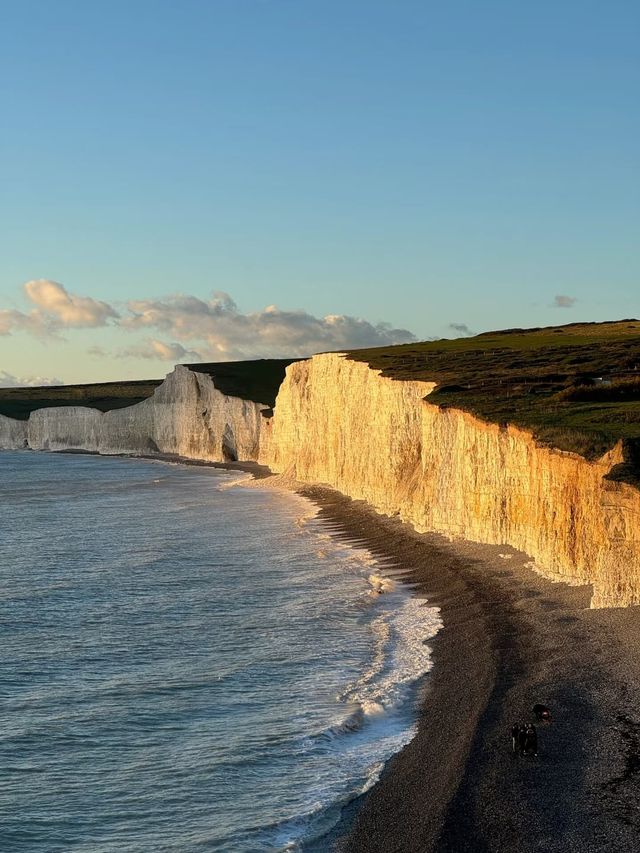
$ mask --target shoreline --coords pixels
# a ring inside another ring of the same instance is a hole
[[[414,594],[439,607],[443,626],[429,642],[434,666],[425,678],[419,702],[417,735],[387,762],[378,783],[346,808],[332,848],[341,853],[464,853],[517,851],[559,853],[640,849],[640,609],[589,610],[590,587],[550,582],[528,567],[529,557],[509,547],[481,545],[465,541],[451,542],[435,534],[418,534],[408,524],[377,514],[368,505],[321,486],[297,484],[294,490],[319,506],[319,517],[335,537],[366,548],[377,558],[393,564],[394,576],[413,587]],[[552,707],[552,725],[538,724],[539,758],[515,758],[511,752],[510,729],[515,721],[533,721],[532,706],[539,701]]]
[[[146,456],[123,454],[119,456],[244,471],[267,487],[297,492],[318,506],[318,517],[335,538],[364,548],[393,568],[394,575],[439,609],[443,627],[428,643],[434,663],[421,688],[416,737],[386,763],[378,783],[346,807],[330,848],[341,853],[520,853],[603,853],[616,850],[640,851],[640,610],[636,608],[590,610],[589,586],[570,586],[548,580],[530,568],[530,558],[508,546],[481,545],[464,540],[451,542],[436,534],[417,534],[410,525],[376,513],[371,507],[324,486],[290,482],[253,463],[217,463],[161,454]],[[550,726],[539,725],[539,758],[513,758],[509,732],[514,722],[532,720],[531,707],[540,701],[550,706],[554,720]]]

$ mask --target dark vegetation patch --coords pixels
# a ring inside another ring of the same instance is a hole
[[[79,385],[13,388],[0,388],[0,414],[25,421],[33,410],[42,408],[64,406],[86,406],[105,411],[131,406],[151,396],[163,380],[149,380],[99,383]],[[186,366],[193,370],[211,376],[216,387],[224,394],[263,403],[273,408],[279,386],[283,381],[286,367],[297,359],[272,359],[237,362],[190,364]]]
[[[258,360],[215,363],[187,364],[188,368],[211,376],[217,389],[226,395],[263,403],[271,407],[275,406],[275,399],[279,388],[284,378],[286,368],[299,359],[261,359]]]
[[[640,459],[640,320],[626,320],[612,323],[575,324],[559,327],[484,333],[474,337],[350,351],[349,358],[367,363],[389,378],[437,382],[437,386],[428,401],[441,406],[462,409],[490,422],[516,425],[532,430],[540,442],[595,459],[623,438],[626,458],[617,478],[634,481],[633,471]]]
[[[106,411],[136,404],[151,396],[156,388],[163,381],[157,380],[99,383],[79,385],[9,388],[0,388],[0,414],[20,420],[26,420],[32,411],[43,408],[63,406],[86,406]]]
[[[615,379],[598,382],[593,381],[565,388],[557,394],[557,400],[574,402],[579,401],[613,402],[624,401],[640,401],[640,376],[631,378]]]

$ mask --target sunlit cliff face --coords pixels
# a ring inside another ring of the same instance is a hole
[[[517,428],[485,423],[457,409],[441,409],[427,402],[432,383],[398,381],[382,377],[366,365],[330,353],[291,365],[278,395],[273,419],[262,416],[263,404],[223,395],[208,376],[178,366],[150,398],[137,405],[104,413],[81,407],[43,409],[33,413],[28,424],[0,417],[0,447],[44,449],[80,449],[103,453],[167,453],[211,461],[257,460],[300,481],[325,483],[353,497],[366,500],[383,514],[398,515],[420,531],[433,531],[486,543],[511,545],[531,555],[542,573],[557,580],[593,584],[592,606],[621,606],[640,603],[640,490],[603,479],[612,466],[622,460],[619,447],[594,464],[577,455],[538,446],[531,434]]]
[[[592,464],[577,455],[538,446],[530,433],[511,427],[503,428],[454,409],[442,410],[428,403],[430,383],[404,382],[380,377],[365,364],[328,354],[290,366],[278,396],[274,417],[261,442],[261,461],[300,480],[324,482],[355,498],[367,500],[381,512],[402,517],[418,529],[493,544],[509,544],[528,553],[546,576],[571,582],[593,583],[593,606],[640,604],[640,493],[632,487],[602,479],[612,466],[622,460],[619,448]]]

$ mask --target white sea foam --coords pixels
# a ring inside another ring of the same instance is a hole
[[[378,780],[386,761],[412,739],[416,730],[416,718],[407,705],[412,690],[418,682],[432,667],[431,653],[427,643],[442,626],[439,610],[412,596],[406,586],[380,573],[367,576],[366,581],[371,587],[385,589],[388,593],[376,599],[370,627],[373,642],[371,658],[365,670],[336,697],[344,710],[331,726],[305,739],[305,750],[313,750],[320,744],[340,756],[341,766],[349,768],[347,774],[351,787],[346,787],[339,796],[335,785],[311,789],[308,798],[308,810],[278,826],[277,850],[316,849],[311,842],[323,837],[337,820],[342,806],[351,799],[368,791]],[[360,551],[356,562],[364,566],[376,561],[369,553]],[[369,556],[362,561],[363,553]]]
[[[392,579],[379,574],[369,575],[368,581],[372,588],[372,592],[375,594],[379,594],[391,592],[395,589],[395,584]]]
[[[340,695],[340,700],[350,703],[359,703],[366,711],[372,707],[388,709],[394,708],[405,699],[404,687],[413,683],[432,668],[430,649],[425,643],[435,635],[442,625],[437,608],[426,607],[423,601],[410,597],[402,590],[402,600],[394,602],[372,621],[371,629],[375,638],[373,659],[365,672]]]
[[[319,837],[331,827],[345,802],[367,791],[378,779],[386,761],[414,737],[416,726],[416,715],[407,704],[417,683],[432,667],[431,650],[427,644],[442,626],[439,609],[413,596],[408,586],[390,576],[394,568],[385,566],[365,547],[348,543],[333,535],[317,517],[318,508],[305,499],[295,495],[307,505],[305,513],[296,519],[296,525],[302,533],[313,536],[323,544],[315,552],[318,557],[335,559],[362,576],[363,594],[369,601],[365,612],[370,611],[371,658],[364,670],[355,680],[348,682],[336,697],[342,709],[330,726],[307,735],[300,746],[304,753],[322,747],[340,755],[345,775],[342,793],[335,781],[323,787],[314,786],[307,793],[307,809],[277,826],[277,850],[293,850],[305,848],[311,839]]]
[[[238,476],[228,479],[226,479],[219,483],[216,487],[218,491],[223,491],[240,486],[247,485],[247,483],[253,480],[253,476],[249,473],[243,473]]]

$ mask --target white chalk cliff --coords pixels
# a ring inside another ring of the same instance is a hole
[[[216,389],[210,376],[192,371],[178,365],[149,399],[132,406],[103,413],[95,409],[84,407],[56,407],[41,409],[32,413],[28,422],[28,446],[35,450],[80,450],[105,454],[176,454],[193,459],[212,461],[255,459],[258,455],[260,427],[263,420],[261,412],[267,405],[224,395]]]
[[[640,603],[640,490],[604,477],[622,458],[618,447],[596,462],[589,462],[578,455],[540,446],[528,431],[486,423],[460,410],[439,408],[427,401],[434,384],[386,379],[363,363],[329,353],[290,365],[279,392],[273,417],[262,416],[265,405],[221,394],[209,376],[178,366],[147,401],[105,414],[79,406],[35,411],[28,422],[28,445],[34,449],[76,449],[106,453],[170,453],[204,461],[257,460],[300,481],[325,483],[357,499],[365,499],[382,513],[400,516],[421,531],[433,531],[486,543],[511,545],[528,553],[542,572],[553,578],[593,584],[593,606],[621,606]],[[0,447],[25,446],[26,426],[0,418]]]
[[[13,450],[27,447],[27,422],[21,421],[6,417],[0,414],[0,449],[9,449]]]
[[[619,447],[594,464],[575,454],[539,446],[531,434],[523,430],[486,423],[460,410],[439,408],[427,402],[433,384],[384,378],[364,364],[331,353],[291,365],[278,395],[274,416],[262,436],[260,461],[298,480],[325,483],[355,498],[364,499],[381,512],[402,517],[420,531],[432,531],[485,543],[511,545],[529,554],[542,572],[553,578],[593,584],[592,606],[616,606],[640,603],[640,492],[632,486],[603,479],[613,465],[622,460]]]

